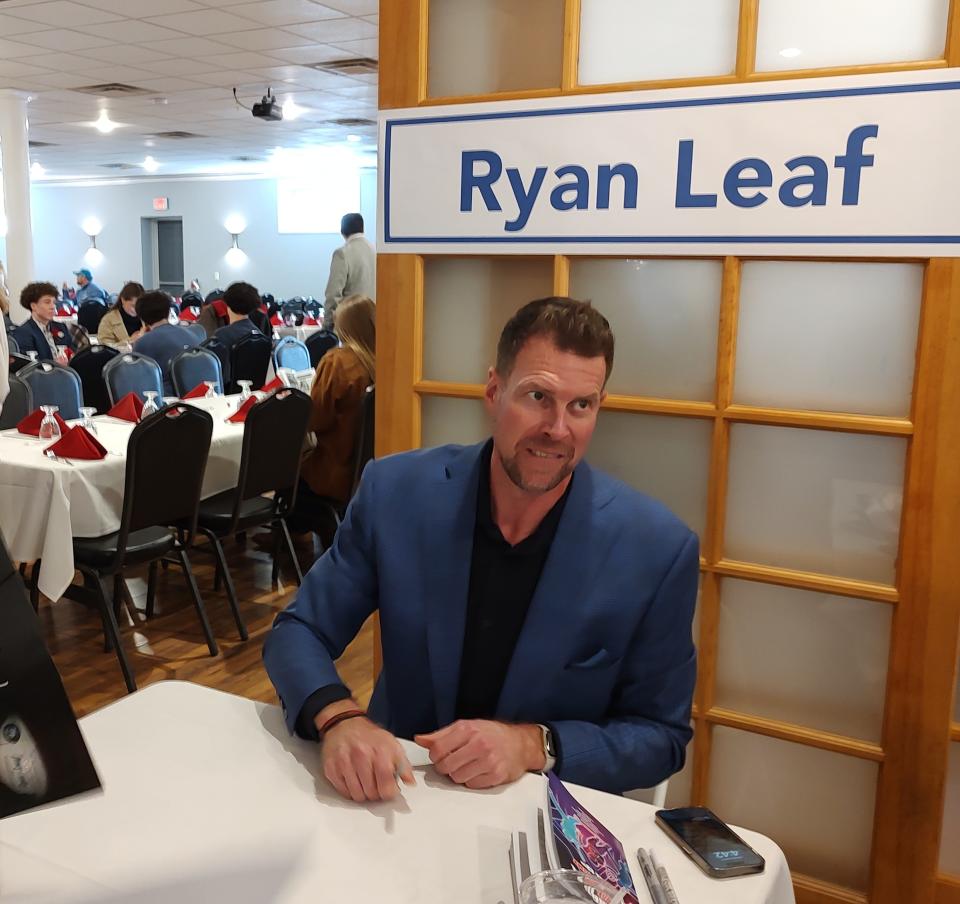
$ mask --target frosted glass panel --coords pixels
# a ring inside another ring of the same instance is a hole
[[[563,0],[482,0],[432,0],[429,4],[428,95],[434,97],[489,93],[496,91],[560,86],[562,58]]]
[[[942,833],[941,839],[939,868],[943,872],[951,873],[960,876],[960,743],[956,742],[950,744]]]
[[[490,436],[490,426],[484,405],[481,401],[469,399],[423,396],[421,403],[421,447],[425,448],[449,443],[472,444],[485,439]]]
[[[553,263],[552,258],[530,259],[484,259],[432,258],[425,261],[423,374],[426,379],[485,384],[489,367],[495,362],[497,340],[505,323],[525,302],[552,295]]]
[[[845,0],[841,3],[831,0],[760,0],[756,64],[757,70],[764,71],[914,60],[940,59],[944,57],[948,0]]]
[[[754,262],[743,265],[734,391],[734,402],[771,407],[840,411],[891,416],[909,416],[924,267],[915,264],[807,262]]]
[[[878,772],[877,763],[742,731],[719,726],[714,728],[709,799],[709,806],[725,821],[763,833],[782,846],[791,870],[858,890],[866,889],[873,822],[874,798]]]
[[[734,559],[892,584],[898,541],[906,447],[905,439],[792,428],[735,424],[731,429],[727,511],[724,556]]]
[[[667,417],[623,412],[601,411],[587,457],[591,464],[664,503],[702,538],[705,525],[712,420]]]
[[[735,67],[739,0],[674,0],[670,3],[639,3],[634,0],[581,0],[581,24],[578,81],[585,85],[732,73]]]
[[[722,707],[879,742],[881,735],[892,607],[885,604],[726,578],[722,581],[715,702]]]
[[[717,335],[721,294],[722,262],[706,260],[602,260],[576,259],[571,262],[570,293],[575,298],[591,300],[609,321],[616,338],[615,365],[607,388],[608,392],[666,398],[714,401]]]

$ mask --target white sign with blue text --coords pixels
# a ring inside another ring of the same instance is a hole
[[[490,253],[960,256],[960,169],[955,158],[960,139],[960,69],[772,82],[381,111],[379,252],[440,254]]]

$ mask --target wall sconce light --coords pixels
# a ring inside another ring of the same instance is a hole
[[[95,217],[88,217],[83,221],[82,226],[84,232],[88,237],[90,241],[90,245],[84,256],[85,262],[92,266],[98,266],[103,260],[103,254],[97,246],[96,239],[102,230],[102,223]]]
[[[231,246],[226,253],[226,260],[229,265],[236,268],[241,266],[247,261],[247,256],[243,250],[239,247],[239,235],[242,234],[246,227],[246,221],[241,215],[236,214],[229,215],[224,223],[225,227],[230,234],[232,242]]]

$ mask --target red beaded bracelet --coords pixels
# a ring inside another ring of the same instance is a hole
[[[341,712],[331,717],[320,726],[318,730],[318,736],[322,739],[326,733],[333,727],[341,722],[357,717],[364,717],[367,715],[365,711],[358,709],[354,709]]]

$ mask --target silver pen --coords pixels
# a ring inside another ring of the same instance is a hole
[[[667,900],[647,851],[643,848],[638,848],[637,853],[637,857],[650,895],[654,904],[668,904]]]
[[[665,897],[667,904],[679,904],[679,900],[665,867],[660,863],[653,849],[649,849],[649,854],[651,862],[659,881]]]

